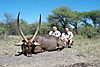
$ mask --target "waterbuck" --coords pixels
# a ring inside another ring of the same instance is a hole
[[[27,55],[25,56],[29,56],[30,54],[30,57],[32,53],[39,53],[45,51],[50,51],[58,49],[62,49],[64,45],[64,43],[60,38],[56,38],[51,36],[46,35],[48,36],[40,36],[42,35],[38,36],[40,35],[36,36],[39,30],[41,23],[41,16],[40,14],[39,24],[35,33],[31,38],[26,38],[23,33],[20,27],[19,21],[19,17],[20,13],[18,13],[17,22],[18,29],[22,38],[23,38],[23,42],[22,40],[23,44],[21,45],[22,47],[22,52],[21,52],[15,56],[18,56],[22,54]]]

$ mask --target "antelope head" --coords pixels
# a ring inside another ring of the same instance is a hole
[[[40,13],[39,24],[37,27],[37,29],[34,35],[33,34],[31,39],[30,37],[29,39],[25,37],[25,36],[21,29],[20,24],[19,17],[20,13],[18,13],[17,22],[18,29],[20,34],[24,41],[23,43],[25,43],[23,44],[28,46],[29,53],[30,52],[31,52],[32,49],[32,45],[35,38],[39,30],[41,23],[41,15]]]

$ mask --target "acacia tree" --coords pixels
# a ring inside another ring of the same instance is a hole
[[[52,15],[49,15],[48,17],[48,21],[58,26],[59,24],[63,26],[63,28],[67,26],[68,27],[69,27],[69,23],[71,19],[74,14],[70,8],[68,7],[63,6],[59,7],[55,9],[52,11]]]
[[[85,18],[92,20],[94,27],[97,27],[97,24],[99,24],[100,12],[100,10],[92,10],[94,11],[83,12],[84,19]]]
[[[76,34],[80,33],[78,31],[78,25],[82,20],[81,13],[76,11],[75,10],[73,17],[71,19],[70,24],[73,25],[76,33]]]

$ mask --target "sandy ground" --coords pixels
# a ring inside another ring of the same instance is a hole
[[[32,57],[27,57],[23,55],[17,56],[15,56],[16,53],[21,50],[20,47],[21,46],[15,46],[14,43],[19,42],[21,39],[21,37],[17,36],[10,36],[5,39],[1,39],[0,42],[0,67],[100,67],[100,38],[89,39],[85,39],[80,37],[76,37],[74,40],[74,46],[73,44],[72,48],[66,48],[61,51],[57,51],[47,52],[48,51],[41,53],[40,53],[36,55],[33,54]]]

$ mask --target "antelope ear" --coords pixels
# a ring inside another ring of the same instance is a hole
[[[35,41],[34,44],[34,45],[39,46],[40,44],[39,43]]]

